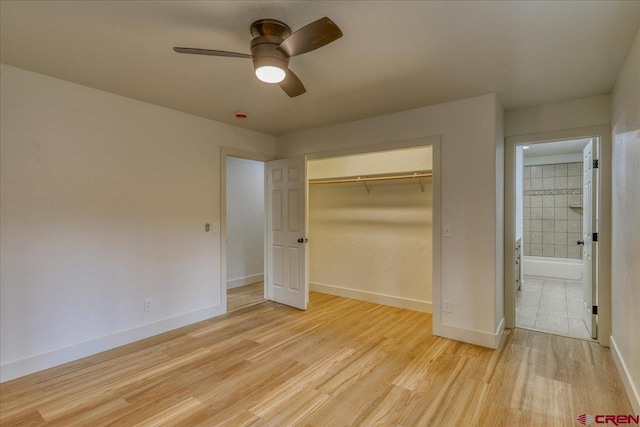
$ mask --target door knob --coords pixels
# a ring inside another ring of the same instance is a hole
[[[308,241],[308,239],[306,238],[300,238],[296,241],[299,243],[307,243]]]
[[[577,244],[580,245],[584,245],[584,240],[581,240],[577,241]]]

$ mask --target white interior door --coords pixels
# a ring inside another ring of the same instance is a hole
[[[595,225],[597,201],[596,196],[597,184],[597,169],[593,167],[594,161],[594,143],[592,139],[583,150],[583,267],[583,318],[587,328],[592,338],[597,338],[596,315],[593,314],[593,307],[597,302],[596,292],[597,288],[594,284],[595,273],[594,268],[597,264],[595,260],[596,251],[593,242],[593,233],[597,231]]]
[[[267,162],[266,182],[267,196],[267,298],[273,301],[306,310],[308,301],[307,234],[307,194],[306,157],[293,158]]]

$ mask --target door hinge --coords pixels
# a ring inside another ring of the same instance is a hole
[[[595,169],[599,168],[599,159],[594,159],[593,162],[593,168]]]
[[[593,305],[592,308],[592,314],[594,315],[598,315],[598,307],[597,305]]]
[[[592,241],[594,242],[598,242],[598,233],[596,232],[597,233],[593,233],[592,237]]]

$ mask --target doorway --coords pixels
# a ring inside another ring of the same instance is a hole
[[[591,205],[597,206],[596,198],[597,180],[592,180],[591,175],[598,170],[592,168],[593,158],[597,158],[597,141],[594,137],[532,144],[521,144],[516,147],[516,233],[517,269],[515,294],[516,298],[516,327],[530,329],[572,337],[586,339],[597,338],[596,316],[591,312],[597,290],[597,276],[591,274],[595,252],[591,239],[592,232],[597,221],[597,211],[590,209]]]
[[[272,157],[223,147],[221,154],[221,271],[221,301],[228,312],[248,307],[263,302],[266,297],[264,281],[265,267],[265,165]]]
[[[227,159],[226,181],[227,189],[227,201],[226,205],[227,215],[227,233],[226,237],[227,251],[227,310],[231,311],[264,301],[264,218],[265,212],[264,193],[264,162],[230,156]]]

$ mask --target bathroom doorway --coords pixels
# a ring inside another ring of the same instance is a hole
[[[516,267],[515,299],[516,309],[515,326],[535,330],[583,339],[597,339],[597,275],[591,271],[596,269],[597,245],[592,242],[598,223],[597,198],[598,178],[597,171],[597,137],[580,139],[516,145],[515,187],[516,191]]]

